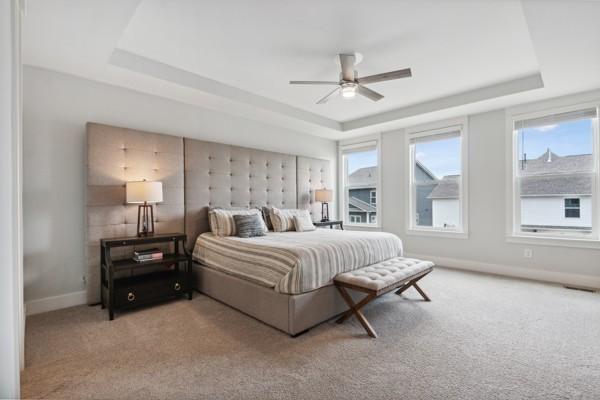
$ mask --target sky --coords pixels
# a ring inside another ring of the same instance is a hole
[[[519,160],[523,159],[523,153],[526,153],[528,159],[533,159],[538,157],[544,153],[548,148],[557,155],[562,156],[584,154],[591,154],[593,146],[593,131],[591,119],[585,119],[538,127],[522,129],[519,133],[518,139],[519,151]]]
[[[523,159],[523,153],[521,149],[523,147],[528,159],[536,158],[543,154],[548,148],[557,155],[561,156],[583,154],[591,154],[593,145],[592,119],[585,119],[538,127],[524,129],[519,132],[518,142],[519,146],[519,159]],[[416,158],[439,178],[448,175],[460,174],[460,142],[459,138],[446,139],[414,144]],[[361,167],[377,166],[377,152],[374,150],[348,154],[348,169],[350,174]],[[497,151],[505,151],[503,147]]]
[[[361,152],[351,153],[347,155],[348,165],[348,175],[359,169],[364,167],[377,166],[377,151],[375,150]]]

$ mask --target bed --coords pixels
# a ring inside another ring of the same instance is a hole
[[[266,236],[250,238],[220,237],[208,232],[199,235],[194,246],[193,255],[195,267],[196,284],[200,291],[239,310],[292,335],[296,335],[342,312],[347,308],[332,284],[332,280],[337,274],[359,268],[402,255],[402,243],[396,235],[382,232],[363,232],[322,229],[309,232],[270,232]]]
[[[155,206],[155,224],[157,233],[186,232],[186,249],[192,252],[198,238],[209,240],[208,212],[209,208],[259,208],[267,206],[308,210],[315,222],[321,219],[321,203],[315,201],[315,190],[325,188],[335,188],[335,162],[305,156],[273,152],[94,123],[87,123],[87,244],[88,282],[87,291],[88,303],[95,304],[100,300],[100,239],[134,235],[136,230],[135,205],[124,205],[126,182],[145,179],[163,182],[164,201]],[[292,232],[278,235],[272,234],[254,244],[284,252],[300,260],[295,267],[294,260],[279,265],[280,271],[266,277],[257,276],[251,265],[240,261],[214,264],[215,254],[197,255],[193,268],[195,289],[283,331],[295,335],[346,310],[346,305],[330,282],[334,274],[378,259],[376,243],[381,240],[378,233],[338,233],[315,232],[304,234]],[[331,240],[352,250],[354,242],[359,249],[349,258],[350,250],[342,250],[337,261]],[[383,251],[384,256],[396,251],[401,242],[396,237],[386,236],[391,247]],[[316,264],[308,261],[314,244],[320,245]],[[123,248],[119,255],[124,258],[132,255],[134,248]],[[248,252],[237,254],[239,259],[248,260]],[[251,242],[238,242],[232,238],[223,242],[235,242],[236,246]]]

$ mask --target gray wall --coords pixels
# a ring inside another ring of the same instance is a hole
[[[306,135],[230,115],[52,71],[27,66],[24,71],[24,168],[25,300],[31,300],[83,291],[85,270],[85,185],[86,163],[85,122],[90,121],[143,130],[176,135],[267,150],[332,160],[334,166],[337,153],[334,141]]]
[[[0,1],[0,172],[0,253],[3,261],[0,270],[0,398],[18,398],[20,390],[20,352],[23,339],[21,323],[22,303],[19,260],[20,256],[19,209],[19,194],[20,190],[19,169],[20,114],[19,105],[19,51],[19,36],[20,31],[18,1]]]
[[[469,239],[461,239],[407,235],[405,229],[405,164],[407,153],[404,149],[404,131],[382,134],[383,230],[398,234],[403,240],[406,253],[432,256],[442,259],[452,259],[454,266],[493,272],[504,271],[525,276],[568,278],[574,274],[584,278],[577,281],[597,285],[600,280],[600,250],[579,248],[508,243],[505,237],[506,228],[505,213],[506,196],[505,189],[505,140],[509,139],[505,129],[505,110],[500,110],[469,116]],[[533,258],[529,259],[523,257],[525,248],[533,249]]]

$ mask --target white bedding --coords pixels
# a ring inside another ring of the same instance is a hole
[[[309,232],[270,232],[265,237],[241,238],[233,236],[219,237],[207,232],[198,237],[193,253],[194,260],[211,268],[269,287],[280,293],[297,294],[317,289],[330,283],[337,274],[349,271],[402,255],[402,243],[398,237],[390,233],[319,229]]]

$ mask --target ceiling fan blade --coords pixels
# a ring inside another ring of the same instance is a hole
[[[297,84],[316,85],[339,85],[339,82],[329,81],[289,81],[290,84]]]
[[[342,79],[346,81],[354,81],[355,77],[354,70],[355,58],[355,54],[339,54],[341,68],[342,74]]]
[[[329,101],[332,97],[339,92],[339,88],[336,88],[318,101],[316,104],[323,104]]]
[[[358,93],[368,98],[373,101],[378,101],[385,97],[384,96],[364,86],[360,85],[358,85]]]
[[[379,74],[363,77],[357,78],[357,82],[360,84],[368,84],[385,81],[397,79],[410,77],[412,76],[411,69],[407,67],[407,69],[398,70]]]

